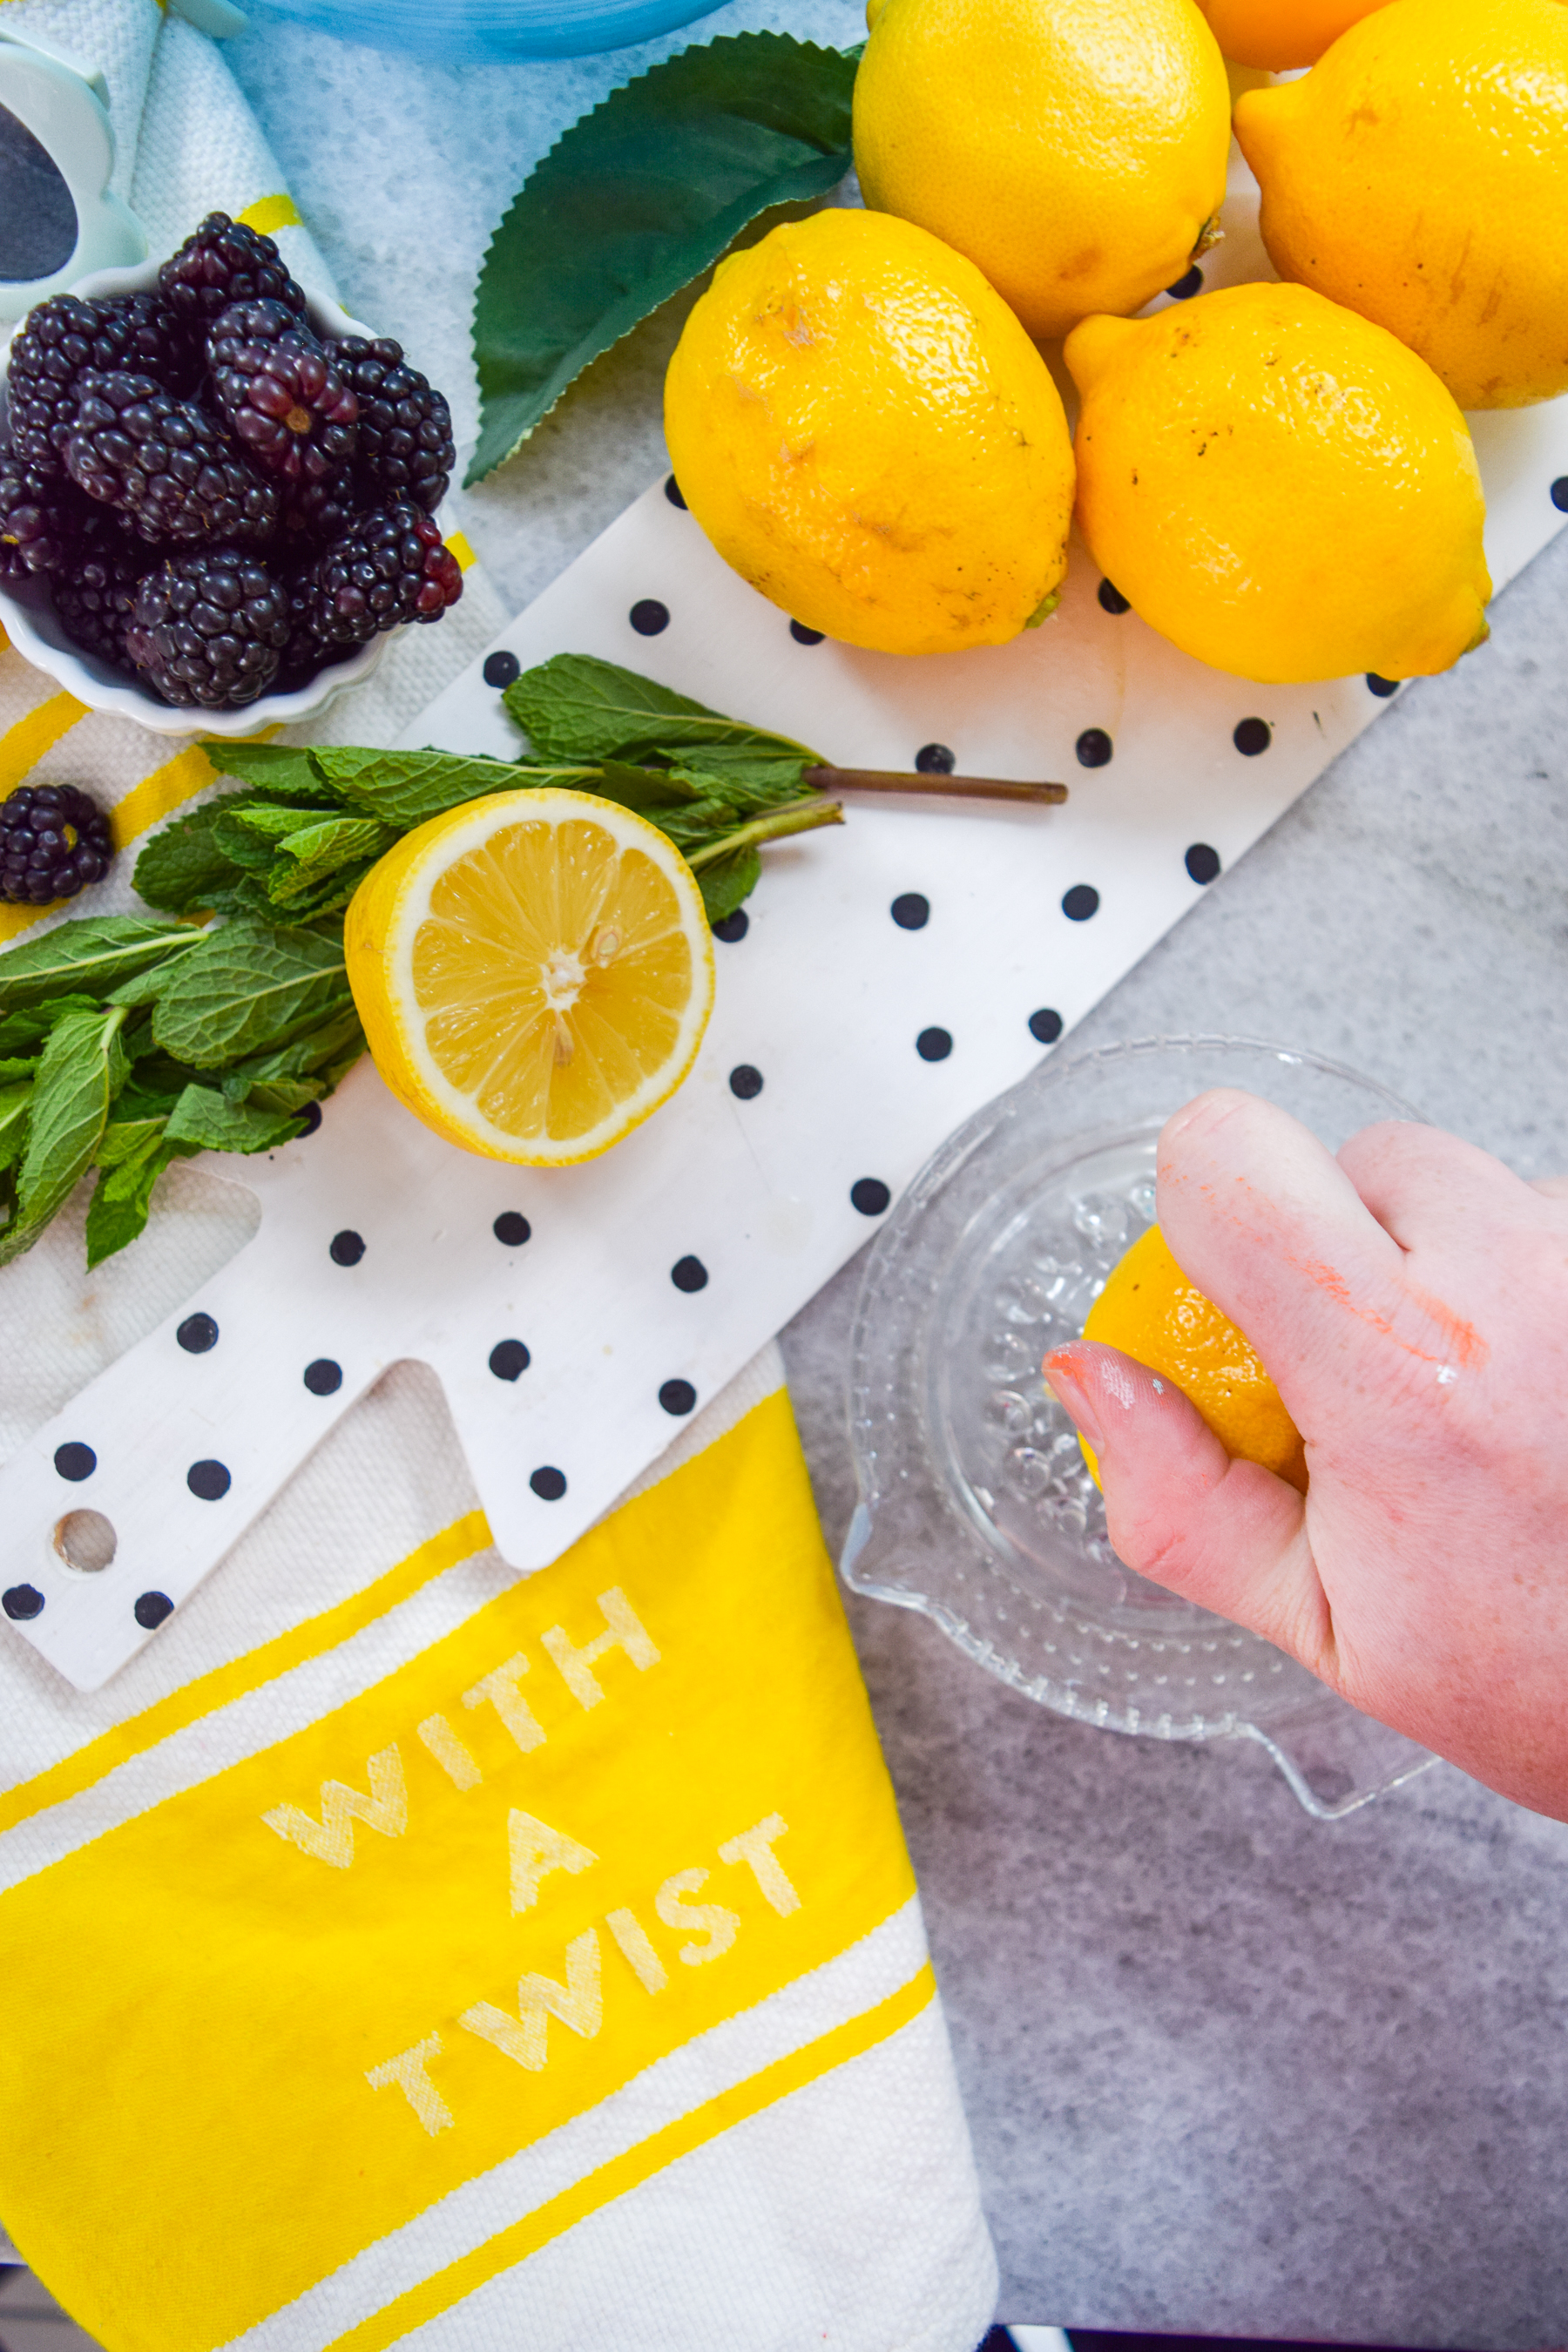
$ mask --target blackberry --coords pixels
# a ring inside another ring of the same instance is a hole
[[[401,345],[394,340],[350,337],[332,345],[332,359],[359,399],[359,436],[354,471],[364,506],[405,496],[433,514],[447,492],[456,458],[449,407],[445,396],[405,362]]]
[[[258,467],[292,492],[321,485],[339,473],[355,453],[358,398],[339,373],[331,352],[280,302],[262,300],[231,306],[215,323],[208,340],[208,359],[216,405]]]
[[[170,703],[217,709],[243,706],[265,693],[275,678],[291,629],[288,592],[252,551],[230,545],[170,556],[141,582],[125,642],[130,657],[149,683]]]
[[[77,414],[62,446],[70,477],[91,497],[132,515],[140,534],[147,541],[215,539],[269,540],[278,522],[278,496],[228,444],[218,423],[193,403],[174,401],[145,375],[89,372],[79,381]]]
[[[7,395],[12,442],[18,456],[35,469],[57,476],[62,469],[61,443],[75,416],[77,382],[85,370],[131,370],[153,379],[165,393],[183,393],[195,382],[187,345],[170,314],[153,296],[140,294],[89,300],[65,294],[35,307],[12,341],[7,361]]]
[[[107,874],[114,854],[108,819],[86,794],[71,785],[22,785],[0,804],[0,899],[14,904],[45,905],[71,897]]]
[[[0,447],[0,579],[16,579],[30,572],[58,572],[69,557],[79,519],[68,485],[26,464],[13,450]]]
[[[51,582],[53,610],[76,645],[119,669],[132,668],[124,642],[140,582],[153,561],[150,551],[137,536],[123,530],[120,516],[100,509],[81,518],[68,564]]]
[[[399,500],[358,515],[299,578],[293,601],[295,625],[328,646],[363,644],[379,632],[410,622],[434,622],[462,595],[461,570],[443,542],[439,527],[412,501]]]
[[[220,213],[213,213],[160,271],[159,291],[171,312],[198,346],[219,314],[232,304],[264,299],[277,301],[300,320],[306,315],[306,296],[288,272],[274,241]]]

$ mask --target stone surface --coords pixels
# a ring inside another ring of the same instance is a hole
[[[856,1601],[850,1611],[917,1863],[1004,2271],[1004,2317],[1100,2326],[1510,2348],[1568,2342],[1568,2194],[1562,2160],[1568,1833],[1481,1791],[1445,1766],[1335,1827],[1310,1822],[1259,1750],[1167,1748],[1060,1722],[975,1670],[923,1620]],[[1063,1046],[1166,1031],[1243,1031],[1318,1048],[1374,1075],[1528,1174],[1568,1168],[1568,538],[1562,539],[1499,603],[1492,642],[1448,677],[1413,688]],[[471,283],[489,230],[530,167],[575,112],[687,37],[574,64],[442,70],[345,47],[270,17],[261,5],[255,34],[228,51],[353,310],[405,341],[474,432],[463,313],[449,289]],[[462,519],[510,601],[526,602],[640,490],[663,462],[657,387],[681,315],[678,305],[602,360],[536,436],[525,460],[467,497]],[[852,1501],[842,1392],[854,1266],[790,1328],[785,1354],[830,1541],[837,1550]],[[695,37],[771,24],[847,44],[860,30],[848,0],[733,0]],[[397,159],[364,203],[366,151]]]

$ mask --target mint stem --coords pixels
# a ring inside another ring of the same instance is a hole
[[[737,851],[773,839],[845,821],[841,803],[823,796],[787,803],[725,835],[722,838],[687,855],[687,863],[695,871],[725,858]]]

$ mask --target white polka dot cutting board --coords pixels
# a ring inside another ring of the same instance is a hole
[[[721,938],[716,1009],[694,1074],[668,1106],[604,1160],[578,1169],[531,1171],[463,1156],[424,1131],[363,1064],[327,1107],[319,1131],[261,1161],[214,1163],[261,1195],[260,1232],[215,1279],[79,1396],[0,1472],[0,1587],[28,1586],[43,1605],[11,1625],[79,1689],[99,1688],[195,1590],[340,1416],[395,1360],[418,1357],[439,1373],[500,1551],[521,1571],[553,1560],[852,1253],[943,1136],[1030,1066],[1120,979],[1383,707],[1381,680],[1278,689],[1234,681],[1174,651],[1130,613],[1077,546],[1063,605],[1047,625],[1004,648],[908,662],[814,641],[727,571],[665,483],[634,504],[407,731],[406,743],[514,756],[520,744],[497,690],[522,667],[566,649],[621,661],[722,710],[807,741],[836,763],[1068,781],[1066,807],[855,802],[845,826],[767,849],[760,888]],[[1568,403],[1473,419],[1489,496],[1488,554],[1500,588],[1568,520]],[[54,1535],[73,1508],[107,1517],[117,1539],[110,1566],[84,1574],[61,1560]],[[1265,274],[1244,215],[1209,283]]]

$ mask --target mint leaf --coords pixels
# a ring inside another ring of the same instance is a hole
[[[160,1176],[174,1158],[187,1156],[185,1151],[153,1136],[136,1152],[101,1172],[87,1215],[85,1234],[88,1266],[91,1269],[140,1236],[148,1220],[152,1193]]]
[[[0,1234],[0,1265],[22,1255],[58,1212],[92,1160],[107,1124],[110,1108],[125,1080],[127,1066],[119,1033],[127,1016],[121,1008],[71,1013],[57,1023],[41,1058],[34,1086],[30,1126],[16,1180],[17,1214]]]
[[[203,937],[153,1010],[153,1036],[164,1052],[199,1070],[209,1070],[284,1043],[344,1011],[348,998],[341,926],[309,929],[277,929],[249,921],[233,921]]]
[[[453,807],[482,796],[531,786],[556,784],[592,790],[581,768],[545,769],[428,749],[411,752],[385,751],[357,747],[324,747],[312,754],[345,802],[404,831]]]
[[[619,89],[566,131],[526,181],[495,233],[482,266],[475,307],[474,345],[481,394],[481,433],[466,480],[472,485],[513,454],[585,366],[717,260],[749,223],[773,207],[810,204],[836,187],[850,168],[854,62],[838,52],[775,33],[749,33],[688,47]]]
[[[702,868],[695,876],[710,927],[723,920],[741,905],[761,880],[761,859],[755,847],[748,844],[738,851]]]
[[[0,1089],[0,1171],[12,1167],[20,1159],[26,1143],[33,1088],[30,1081],[8,1085]]]
[[[308,748],[272,743],[246,743],[207,740],[200,745],[219,774],[231,774],[260,789],[273,800],[318,799],[321,796],[321,775],[316,752]]]
[[[326,1088],[311,1076],[348,1055],[356,1060],[366,1045],[356,1010],[352,1006],[331,1021],[282,1048],[242,1061],[222,1075],[221,1088],[226,1101],[245,1102],[261,1088],[275,1089],[310,1078],[311,1092],[301,1097],[300,1102],[319,1097]],[[272,1108],[287,1107],[280,1099],[271,1103]]]
[[[537,752],[552,758],[635,762],[650,755],[689,755],[681,764],[707,769],[710,760],[691,755],[732,752],[781,763],[819,764],[818,756],[800,742],[736,721],[635,672],[594,656],[563,653],[528,671],[507,688],[502,699]]]
[[[184,925],[131,916],[92,918],[66,922],[39,940],[0,954],[0,1014],[43,1003],[51,998],[77,992],[97,998],[119,982],[168,958],[190,952],[201,935]]]
[[[194,1085],[185,1087],[167,1122],[164,1138],[167,1143],[248,1154],[268,1150],[299,1135],[300,1126],[297,1117],[230,1102],[216,1088]]]
[[[212,907],[216,897],[236,880],[236,866],[220,842],[219,828],[240,806],[251,802],[256,795],[239,793],[214,801],[162,826],[150,836],[139,854],[133,872],[133,887],[145,903],[174,914],[189,914]]]
[[[400,829],[374,817],[333,816],[316,820],[289,835],[281,844],[281,857],[296,866],[298,880],[316,879],[352,863],[374,862],[401,837]]]

